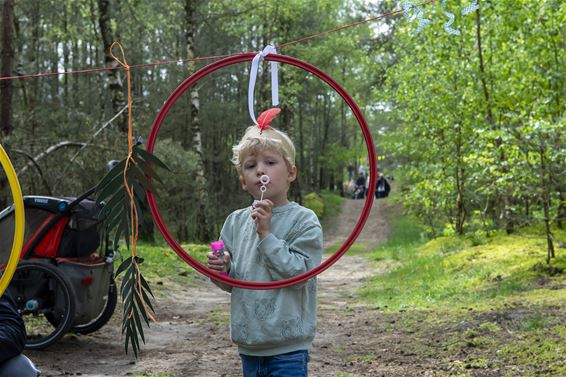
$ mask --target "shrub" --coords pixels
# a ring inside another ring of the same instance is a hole
[[[320,218],[323,216],[324,212],[324,204],[321,196],[314,192],[312,192],[304,196],[303,201],[303,205],[308,208],[315,212],[316,215]]]

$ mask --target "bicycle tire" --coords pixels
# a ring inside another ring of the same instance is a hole
[[[44,261],[25,260],[20,262],[14,274],[14,278],[8,289],[16,301],[25,323],[27,335],[25,349],[30,350],[39,350],[47,348],[61,339],[70,329],[74,319],[75,311],[75,299],[74,291],[68,279],[58,271],[56,267]],[[37,327],[46,329],[47,335],[37,334]],[[36,321],[41,321],[43,316],[47,321],[37,326]]]

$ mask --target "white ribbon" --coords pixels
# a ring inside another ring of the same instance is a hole
[[[460,35],[460,31],[459,31],[455,29],[450,26],[454,23],[455,18],[454,14],[447,11],[446,8],[446,0],[442,0],[442,8],[444,15],[445,15],[450,19],[444,24],[444,28],[445,30],[448,34],[459,35]]]
[[[406,18],[411,21],[417,18],[419,22],[419,24],[415,32],[418,33],[427,25],[432,21],[423,18],[424,11],[415,4],[411,2],[407,1],[403,1],[401,5],[402,5],[403,11]]]
[[[254,57],[250,71],[250,77],[248,95],[248,107],[250,116],[254,124],[258,124],[254,112],[254,93],[259,64],[269,53],[276,53],[275,47],[271,45],[268,45]],[[272,95],[272,102],[273,108],[279,104],[278,93],[278,71],[277,62],[271,60],[271,73]]]
[[[479,4],[477,4],[477,0],[474,0],[473,3],[464,8],[461,12],[462,15],[466,15],[480,8]]]

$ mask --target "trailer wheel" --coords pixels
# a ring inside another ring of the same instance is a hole
[[[64,334],[68,332],[73,322],[75,313],[75,305],[74,292],[69,280],[47,261],[24,260],[19,263],[8,289],[16,301],[25,323],[27,336],[25,348],[29,350],[38,350],[46,348],[57,342]]]

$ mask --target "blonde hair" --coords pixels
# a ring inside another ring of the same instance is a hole
[[[275,149],[283,156],[289,168],[295,165],[295,148],[293,143],[287,134],[283,132],[270,127],[260,131],[259,127],[254,125],[247,128],[245,133],[239,143],[232,148],[233,151],[232,162],[240,174],[242,171],[242,162],[244,158],[257,151],[269,149]]]

